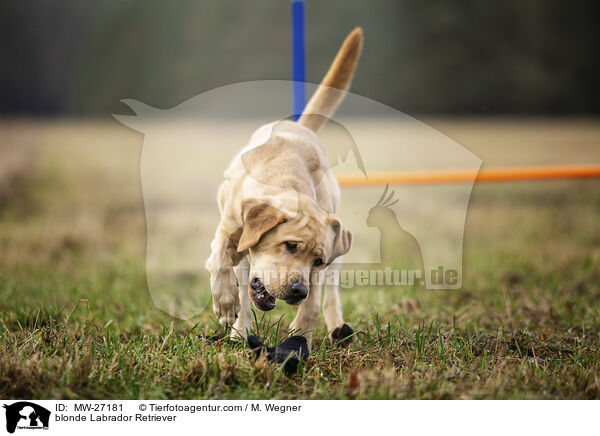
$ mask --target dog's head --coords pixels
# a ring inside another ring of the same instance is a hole
[[[275,299],[281,299],[292,305],[299,304],[308,297],[311,274],[324,268],[351,248],[352,233],[344,227],[338,217],[320,208],[311,200],[299,195],[298,211],[294,216],[276,207],[267,199],[247,199],[242,202],[243,229],[237,247],[238,253],[248,250],[250,257],[250,270],[248,288],[249,294],[256,307],[265,312],[275,307]]]

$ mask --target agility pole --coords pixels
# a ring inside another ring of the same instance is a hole
[[[292,41],[292,78],[293,82],[292,97],[292,113],[295,121],[299,118],[303,111],[306,103],[305,88],[305,75],[306,65],[304,19],[304,0],[293,0],[291,4],[291,15],[292,33],[291,37]]]
[[[396,172],[381,172],[369,173],[367,178],[362,174],[345,174],[335,175],[341,187],[357,187],[387,185],[410,185],[443,184],[479,182],[500,182],[546,180],[569,179],[581,179],[600,178],[600,165],[566,165],[562,166],[544,166],[497,168],[486,168],[479,170],[469,169]]]

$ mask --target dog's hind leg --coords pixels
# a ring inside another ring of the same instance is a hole
[[[299,307],[296,316],[290,325],[290,329],[294,335],[301,335],[305,337],[307,341],[309,349],[311,348],[313,331],[317,328],[322,292],[322,282],[319,281],[318,283],[310,285],[310,290],[307,298]]]
[[[240,311],[233,327],[231,334],[232,337],[240,337],[245,339],[251,328],[252,318],[251,304],[248,290],[249,270],[250,266],[248,257],[247,256],[242,259],[238,265],[234,268],[238,282],[239,291]]]
[[[339,341],[343,344],[350,342],[354,333],[353,329],[343,321],[342,307],[339,294],[339,284],[340,274],[342,267],[342,257],[338,257],[336,262],[328,267],[328,276],[332,276],[335,280],[331,281],[325,280],[324,292],[323,311],[326,325],[329,332],[329,339],[333,344]]]

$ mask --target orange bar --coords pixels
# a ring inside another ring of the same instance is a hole
[[[525,167],[499,168],[485,168],[478,171],[472,169],[442,170],[407,172],[382,172],[369,174],[367,179],[361,174],[348,174],[336,176],[340,186],[345,187],[372,186],[389,184],[396,185],[465,183],[471,182],[476,173],[476,182],[493,182],[560,179],[600,178],[600,165],[567,166]]]

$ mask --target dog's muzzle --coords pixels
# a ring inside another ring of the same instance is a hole
[[[303,300],[307,298],[308,294],[308,290],[306,286],[298,281],[296,281],[291,284],[290,289],[288,295],[285,299],[286,302],[291,305],[296,305],[303,301]]]
[[[260,279],[253,277],[250,283],[251,292],[250,293],[252,299],[255,305],[259,310],[264,311],[269,311],[275,308],[276,303],[274,297],[268,293]]]

